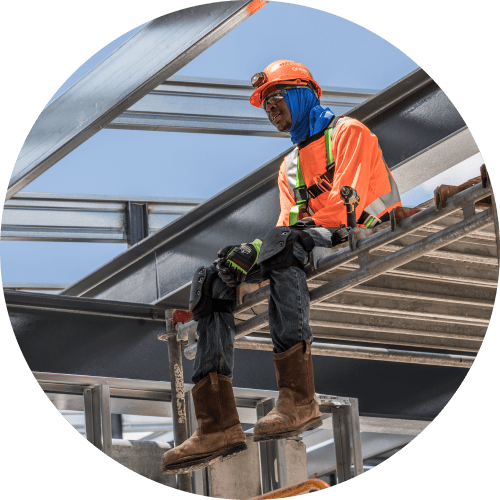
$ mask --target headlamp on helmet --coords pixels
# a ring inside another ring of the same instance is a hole
[[[267,80],[267,75],[263,72],[257,72],[251,79],[251,83],[254,88],[257,88],[264,84]]]

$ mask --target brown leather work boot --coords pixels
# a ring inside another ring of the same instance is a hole
[[[185,473],[201,469],[221,460],[229,458],[247,449],[246,438],[240,423],[234,398],[231,379],[215,372],[211,372],[194,386],[192,392],[196,415],[198,422],[198,428],[192,436],[180,445],[168,451],[163,455],[162,472],[168,474],[174,474]]]
[[[301,434],[307,430],[312,430],[322,425],[322,419],[318,404],[315,399],[315,391],[311,349],[309,340],[302,340],[301,342],[283,353],[273,354],[279,391],[279,397],[275,408],[257,422],[254,428],[254,441],[261,441],[284,438]]]

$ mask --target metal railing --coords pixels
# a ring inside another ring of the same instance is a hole
[[[179,434],[184,423],[191,434],[197,427],[191,395],[192,384],[185,384],[180,376],[171,383],[34,372],[35,378],[57,408],[61,410],[84,411],[85,416],[87,439],[103,452],[112,457],[111,413],[154,415],[174,418],[174,431],[176,444],[187,438]],[[334,460],[338,483],[343,482],[363,472],[363,460],[360,435],[361,429],[357,398],[317,395],[323,419],[330,419],[334,443]],[[261,480],[263,494],[288,485],[286,457],[283,439],[259,443],[261,465]],[[233,388],[240,421],[253,423],[273,409],[277,392]],[[194,474],[183,474],[178,483],[179,488],[201,494],[201,483]],[[179,413],[178,408],[185,409]]]

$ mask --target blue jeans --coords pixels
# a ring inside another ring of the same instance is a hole
[[[313,338],[312,331],[309,324],[310,314],[310,301],[305,272],[297,267],[293,266],[287,268],[270,271],[269,323],[271,337],[276,353],[282,353],[293,347],[303,339],[308,339],[312,344]],[[199,319],[197,326],[198,340],[192,382],[196,384],[209,373],[213,371],[232,378],[234,359],[235,325],[233,314],[228,312],[211,312],[210,314]],[[235,288],[227,286],[218,276],[212,284],[211,290],[212,298],[217,299],[235,300]],[[331,247],[331,231],[306,230],[314,239],[316,246]],[[305,264],[308,257],[307,252],[297,243],[293,250],[295,257]],[[252,277],[246,281],[256,283],[264,281],[259,272],[252,272]]]

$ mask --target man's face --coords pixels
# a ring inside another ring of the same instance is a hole
[[[285,132],[289,130],[292,124],[292,119],[291,114],[284,98],[277,101],[273,100],[265,105],[265,110],[271,123],[281,132]]]

